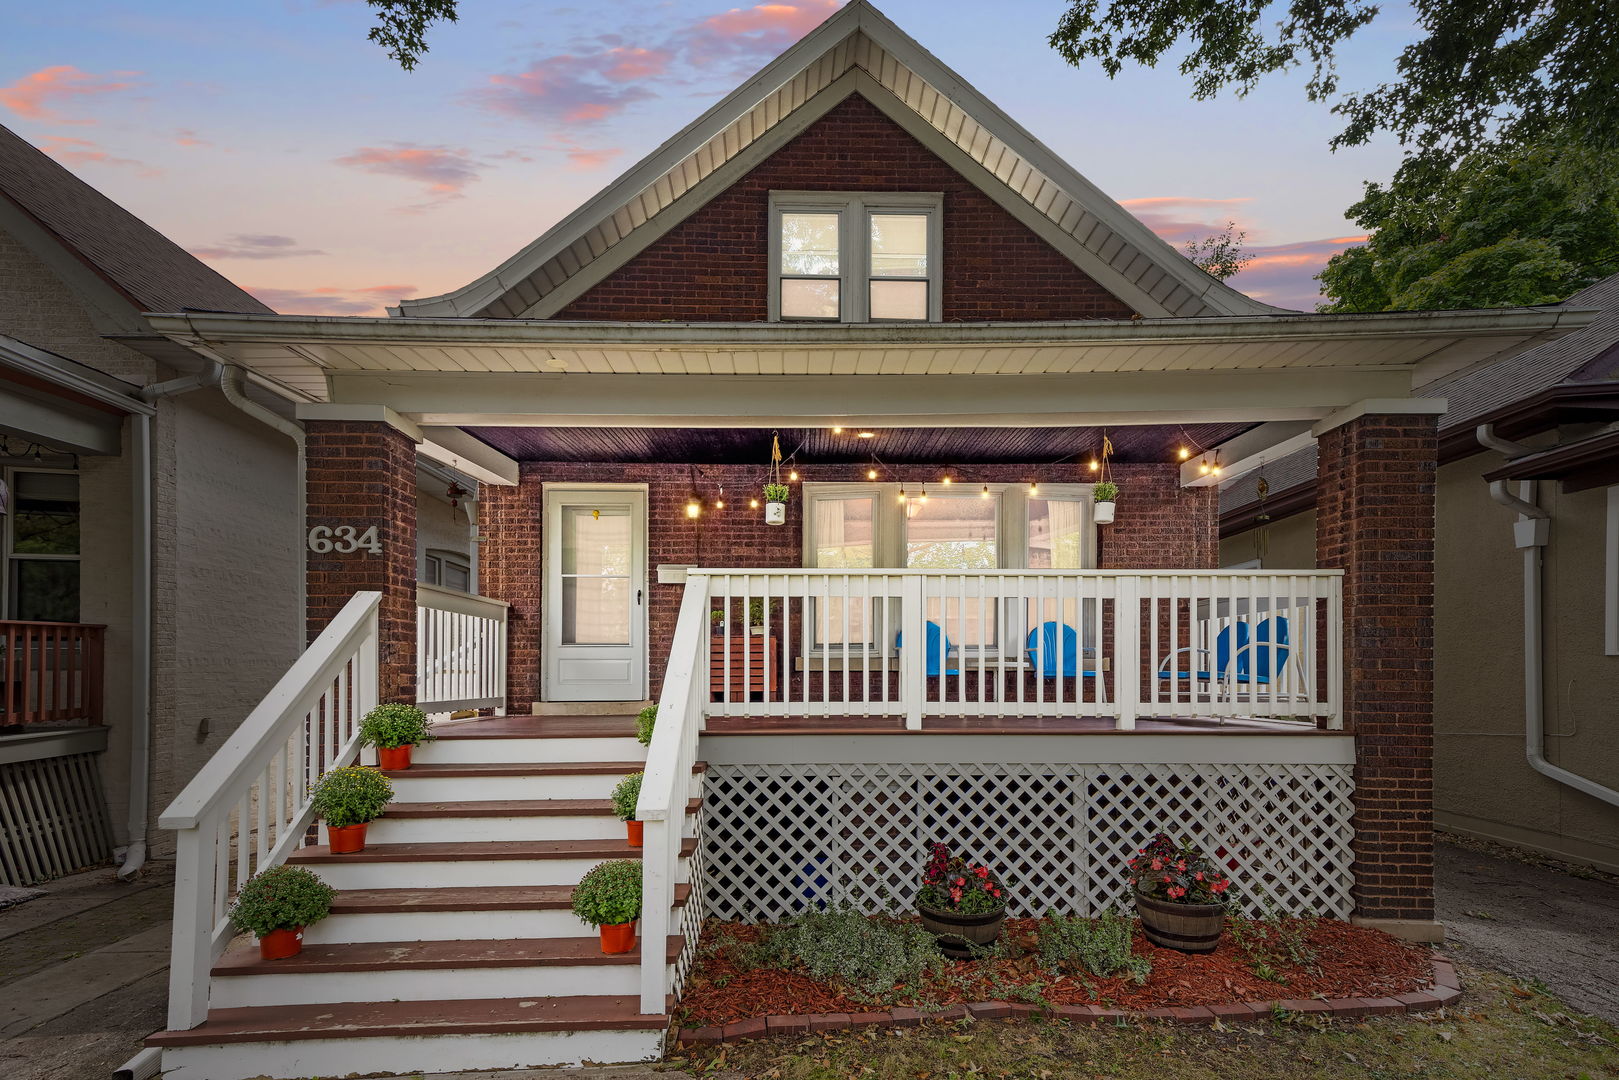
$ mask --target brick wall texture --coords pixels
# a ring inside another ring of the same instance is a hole
[[[605,280],[574,301],[555,317],[566,320],[766,321],[767,317],[768,265],[768,194],[774,190],[943,192],[943,318],[950,321],[1129,318],[1134,312],[859,95],[853,95]]]
[[[348,553],[308,554],[308,638],[312,642],[357,590],[380,590],[380,700],[413,702],[415,694],[416,610],[416,517],[415,446],[409,437],[381,422],[307,421],[306,427],[307,528],[352,526],[359,534],[376,525],[382,552],[374,554],[364,548]]]
[[[1433,916],[1432,837],[1434,514],[1437,451],[1436,418],[1429,416],[1366,416],[1325,434],[1319,439],[1317,567],[1344,569],[1344,717],[1356,738],[1355,898],[1358,914],[1374,918],[1431,920]]]
[[[712,567],[801,567],[803,500],[796,489],[784,526],[765,525],[762,512],[746,505],[764,479],[760,466],[703,465],[698,489],[706,505],[724,484],[728,508],[693,521],[683,511],[692,486],[690,466],[670,463],[618,464],[524,462],[519,487],[486,488],[481,509],[480,592],[510,603],[509,710],[522,714],[538,696],[542,666],[543,504],[546,483],[635,483],[648,485],[649,649],[651,697],[657,697],[684,586],[656,583],[655,568],[659,563],[691,563]],[[1101,529],[1100,565],[1208,568],[1218,540],[1212,489],[1180,489],[1176,465],[1132,464],[1112,468],[1121,489],[1117,523]],[[968,483],[1082,482],[1088,478],[1072,463],[1057,464],[959,466]],[[857,478],[858,467],[844,464],[799,467],[802,481],[847,482]],[[917,483],[937,481],[938,466],[899,466],[883,479]]]

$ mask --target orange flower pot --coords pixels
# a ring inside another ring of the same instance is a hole
[[[629,820],[625,822],[627,829],[627,842],[629,847],[636,848],[642,847],[643,841],[643,823],[638,820]]]
[[[412,743],[400,747],[394,748],[377,747],[379,766],[382,770],[389,771],[408,770],[411,766],[411,754],[413,747]]]
[[[262,960],[275,960],[293,957],[301,952],[304,928],[297,927],[289,929],[276,929],[258,940]]]
[[[361,852],[365,847],[368,822],[354,825],[339,827],[327,826],[329,851],[334,854],[344,854]]]
[[[604,924],[599,927],[602,950],[604,954],[621,954],[633,951],[636,945],[635,921],[621,924]]]

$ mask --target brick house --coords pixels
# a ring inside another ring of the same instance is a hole
[[[1225,859],[1248,894],[1432,941],[1431,814],[1434,469],[1442,402],[1413,388],[1569,332],[1592,317],[1582,307],[1334,316],[1286,313],[1242,295],[1190,264],[869,5],[855,0],[559,224],[476,282],[369,319],[166,311],[147,321],[175,345],[203,349],[296,397],[306,440],[309,650],[162,818],[178,834],[179,881],[169,1030],[153,1037],[174,1077],[274,1076],[642,1059],[656,1055],[704,916],[772,920],[824,901],[871,906],[910,887],[929,840],[942,839],[1002,866],[1023,910],[1097,911],[1121,899],[1121,861],[1158,828],[1190,834]],[[371,854],[340,856],[304,840],[311,813],[300,784],[358,753],[352,720],[378,700],[494,713],[447,727],[395,781],[397,808],[374,824]],[[1321,453],[1315,567],[1277,573],[1219,570],[1219,481],[1307,446]],[[426,608],[412,578],[414,464],[424,455],[479,479],[478,594],[450,610]],[[604,796],[643,761],[643,953],[603,959],[565,908],[570,888],[594,861],[628,854]],[[222,922],[232,879],[283,859],[313,868],[341,891],[304,957],[265,966]],[[648,702],[660,708],[650,748],[634,742],[631,715]],[[779,525],[767,519],[767,483],[788,489]]]

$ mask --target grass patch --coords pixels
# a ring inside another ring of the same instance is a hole
[[[665,1065],[701,1076],[739,1080],[1060,1080],[1164,1080],[1271,1080],[1283,1076],[1320,1080],[1543,1080],[1611,1080],[1619,1077],[1619,1031],[1603,1021],[1572,1012],[1540,988],[1476,969],[1462,968],[1467,991],[1457,1007],[1419,1017],[1388,1017],[1359,1021],[1327,1021],[1285,1014],[1261,1024],[1189,1029],[1160,1024],[1089,1027],[1048,1020],[968,1022],[829,1033],[796,1039],[759,1040],[701,1049],[685,1048]]]

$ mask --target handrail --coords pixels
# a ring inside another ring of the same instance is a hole
[[[253,874],[283,862],[301,843],[314,815],[310,789],[325,771],[358,759],[360,718],[378,702],[380,592],[358,592],[351,599],[162,814],[159,824],[176,831],[176,872],[168,1020],[172,1030],[192,1029],[206,1020],[210,969],[232,936],[228,912],[231,895]]]
[[[417,584],[417,704],[427,712],[450,712],[463,709],[505,708],[506,699],[507,626],[510,605],[503,601],[426,584]]]
[[[708,630],[709,577],[702,572],[689,572],[673,637],[637,806],[637,817],[643,824],[643,890],[640,1000],[642,1013],[659,1014],[665,1011],[669,984],[663,944],[669,933],[688,797],[707,692],[706,657]]]

